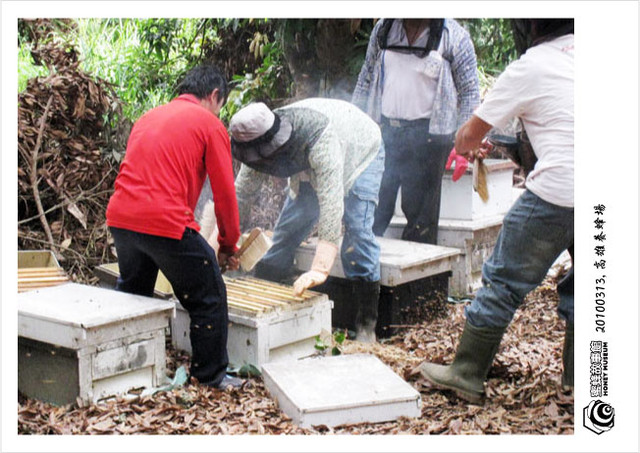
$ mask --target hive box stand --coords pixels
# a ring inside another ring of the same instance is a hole
[[[309,427],[321,425],[332,426],[357,423],[375,423],[395,420],[401,417],[419,417],[421,413],[421,398],[419,393],[373,355],[363,354],[354,354],[265,364],[262,368],[265,386],[282,411],[290,417],[293,422],[303,427]]]
[[[86,404],[125,393],[132,389],[157,387],[165,382],[165,332],[174,313],[174,303],[73,283],[68,283],[57,286],[25,292],[18,295],[18,388],[24,395],[56,404],[75,403],[77,398]]]
[[[378,318],[376,334],[381,337],[389,336],[396,330],[394,326],[420,322],[422,306],[427,302],[445,302],[447,295],[448,283],[452,268],[460,253],[458,249],[385,238],[377,238],[381,248],[380,264],[381,270],[381,291],[378,307]],[[335,302],[332,314],[332,325],[336,327],[355,330],[355,318],[357,309],[352,292],[352,285],[345,277],[340,257],[337,257],[326,283],[313,289],[327,294]],[[295,263],[298,270],[305,271],[310,269],[318,239],[313,238],[296,249]]]

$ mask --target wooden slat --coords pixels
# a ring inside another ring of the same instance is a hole
[[[59,267],[54,267],[48,266],[50,267],[30,267],[18,268],[18,273],[31,272],[64,272],[64,269],[63,269]]]
[[[281,302],[290,303],[293,301],[291,299],[285,296],[278,294],[274,294],[264,291],[253,291],[249,288],[243,287],[236,285],[227,285],[227,291],[233,292],[237,294],[244,295],[251,297],[257,297],[262,298],[268,301],[274,301]]]
[[[38,289],[57,285],[68,282],[69,278],[63,268],[49,266],[51,267],[34,267],[18,268],[18,293],[29,290]]]
[[[20,283],[41,282],[45,283],[48,282],[61,282],[68,281],[68,277],[64,276],[48,276],[46,277],[29,277],[21,278],[17,281]]]
[[[35,268],[33,269],[18,270],[18,277],[29,276],[37,276],[42,275],[40,276],[62,275],[66,275],[63,269],[56,269],[54,268],[49,270],[47,269],[39,269]]]
[[[53,283],[49,282],[41,282],[23,283],[19,283],[18,286],[18,293],[23,292],[28,290],[37,289],[54,286],[56,286],[66,282],[67,281],[62,281],[60,282]]]
[[[260,312],[264,311],[264,307],[259,306],[255,304],[241,300],[230,297],[228,300],[228,306],[234,308],[246,311],[256,312]]]
[[[304,297],[298,296],[293,295],[293,290],[292,288],[276,285],[266,285],[259,281],[251,280],[241,280],[235,283],[248,290],[250,289],[266,293],[272,295],[282,296],[288,300],[293,301],[303,301],[313,296]]]
[[[245,302],[255,304],[265,309],[276,307],[280,307],[287,306],[290,305],[285,303],[279,302],[281,303],[275,302],[265,301],[257,297],[252,297],[244,295],[230,294],[229,293],[229,297],[234,297],[234,300],[244,301]]]
[[[236,300],[241,300],[253,303],[265,308],[289,306],[290,304],[284,301],[270,300],[260,296],[240,293],[234,292],[227,289],[228,295],[232,295],[236,297]]]
[[[293,289],[291,286],[287,286],[271,282],[250,278],[246,278],[248,279],[243,280],[246,284],[254,286],[257,288],[267,288],[271,290],[280,292],[286,295],[290,298],[296,300],[304,300],[311,299],[318,296],[315,294],[306,292],[299,296],[295,296],[293,293]]]
[[[260,296],[241,293],[238,293],[233,291],[229,292],[228,290],[228,295],[233,296],[238,300],[243,300],[249,302],[255,303],[266,308],[269,307],[286,306],[291,305],[284,301],[270,300]]]

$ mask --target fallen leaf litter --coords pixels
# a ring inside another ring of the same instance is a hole
[[[311,429],[300,428],[281,412],[266,390],[260,377],[250,378],[242,389],[223,391],[192,384],[171,391],[129,400],[123,398],[85,407],[74,405],[58,407],[18,395],[18,434],[265,434],[303,434],[310,435],[333,434],[574,434],[574,401],[572,392],[563,391],[560,386],[561,358],[564,324],[556,315],[557,299],[554,279],[548,279],[529,295],[507,331],[488,377],[487,398],[483,406],[470,405],[449,392],[436,391],[415,372],[416,366],[427,357],[432,362],[451,363],[464,321],[464,304],[448,305],[448,315],[426,321],[419,325],[400,330],[398,334],[371,346],[348,340],[341,346],[344,354],[364,352],[374,354],[417,389],[422,395],[422,416],[416,419],[403,419],[385,423],[345,425],[336,427],[316,426]],[[170,375],[181,365],[188,365],[188,356],[169,347],[167,367]]]

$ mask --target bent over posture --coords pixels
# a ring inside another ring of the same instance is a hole
[[[235,180],[241,220],[246,222],[254,195],[269,175],[289,178],[289,195],[275,227],[272,247],[256,267],[256,277],[279,281],[287,278],[291,273],[296,249],[318,223],[319,240],[311,269],[295,280],[294,287],[297,294],[326,281],[337,254],[341,236],[341,256],[344,272],[353,289],[353,300],[358,306],[356,321],[357,340],[370,342],[375,341],[375,329],[380,288],[379,246],[372,231],[372,226],[384,164],[384,152],[379,128],[368,116],[348,102],[328,99],[306,99],[272,111],[263,103],[252,104],[239,111],[230,122],[233,155],[244,164]],[[342,222],[346,230],[342,236]]]

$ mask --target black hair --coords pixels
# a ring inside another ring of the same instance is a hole
[[[531,21],[532,43],[532,47],[543,42],[549,41],[564,35],[574,33],[574,18],[565,18],[563,19],[532,19]]]
[[[219,98],[223,99],[225,104],[229,92],[226,78],[222,73],[215,65],[205,64],[193,68],[187,73],[183,79],[177,86],[176,90],[179,95],[184,94],[191,94],[195,96],[199,99],[203,99],[212,93],[215,89],[219,89]]]
[[[564,35],[574,33],[574,18],[564,18],[562,19],[512,19],[511,22],[517,51],[519,55],[523,54],[528,48]]]

